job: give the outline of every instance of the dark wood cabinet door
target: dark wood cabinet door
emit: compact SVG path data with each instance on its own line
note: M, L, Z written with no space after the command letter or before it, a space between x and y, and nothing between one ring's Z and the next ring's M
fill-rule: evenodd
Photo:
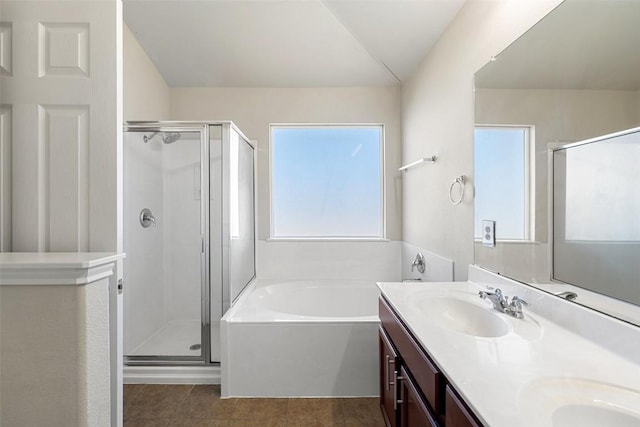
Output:
M454 390L447 384L446 389L445 409L446 417L445 423L446 427L481 427L482 424L477 421L474 416Z
M387 426L392 427L397 427L398 423L398 418L396 410L397 401L397 380L399 365L399 358L384 329L380 326L379 331L379 352L380 374L380 405Z
M443 415L444 411L444 387L445 383L442 374L424 350L408 330L387 302L381 298L379 302L379 314L382 325L392 343L402 359L402 364L412 373L413 379L433 411L438 415Z
M399 405L400 409L400 427L439 427L435 421L422 396L417 390L417 388L411 377L404 368L401 368L401 379L399 379L400 387Z

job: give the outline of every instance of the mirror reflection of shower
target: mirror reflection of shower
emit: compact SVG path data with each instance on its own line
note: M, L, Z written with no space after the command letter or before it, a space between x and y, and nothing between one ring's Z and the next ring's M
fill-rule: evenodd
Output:
M163 134L161 138L164 144L170 144L180 139L182 135L178 132L162 132ZM150 135L144 135L142 140L146 143L150 142L153 138L161 132L157 131L155 132L154 132Z

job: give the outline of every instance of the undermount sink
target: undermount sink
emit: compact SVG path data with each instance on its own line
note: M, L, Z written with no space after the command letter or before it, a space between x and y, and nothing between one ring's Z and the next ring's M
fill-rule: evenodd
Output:
M444 327L463 334L480 337L500 337L509 333L511 329L505 319L501 317L500 313L491 310L490 307L483 307L461 298L446 296L435 296L417 299L413 304L435 322Z
M503 337L511 333L515 333L528 340L538 338L542 331L539 323L527 316L523 319L517 319L495 310L485 301L480 299L478 295L472 292L447 291L443 292L428 292L417 295L411 300L411 305L421 312L421 316L436 326L469 336L481 338L496 338Z
M620 427L640 427L640 392L610 384L585 379L573 378L545 378L533 382L524 388L519 400L525 415L538 418L543 414L548 414L546 419L542 419L540 424L555 427L570 427L574 426L589 427L615 426Z

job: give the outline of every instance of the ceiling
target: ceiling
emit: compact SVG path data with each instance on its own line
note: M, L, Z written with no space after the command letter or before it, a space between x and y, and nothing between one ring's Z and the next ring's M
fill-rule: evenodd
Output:
M177 0L168 1L147 0L124 0L125 21L170 87L312 87L389 86L401 84L411 76L463 4L464 0Z

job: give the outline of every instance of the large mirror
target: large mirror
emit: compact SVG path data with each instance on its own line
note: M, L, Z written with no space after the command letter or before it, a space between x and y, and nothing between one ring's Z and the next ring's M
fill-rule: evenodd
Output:
M637 132L625 131L640 126L640 2L620 0L566 0L530 30L475 74L475 130L474 147L476 196L475 209L475 263L490 270L573 300L627 321L640 325L640 256L637 230L640 226L638 187L640 180L640 140ZM591 227L601 227L605 218L588 225L589 211L597 206L605 214L612 200L625 201L625 206L611 206L608 220L615 223L616 239L593 239L593 234L583 233L581 242L602 248L591 258L580 252L557 252L586 247L567 239L567 230L577 230L576 220ZM483 241L483 220L495 221L495 246ZM572 216L566 217L567 197L577 198L568 188L584 193L579 209L572 208ZM627 136L623 145L615 138L600 138L583 145L576 143L620 132ZM568 157L573 165L580 164L579 173L564 169ZM621 176L613 176L619 166L634 164ZM618 271L623 279L603 271ZM592 171L585 176L585 167ZM608 160L602 161L603 152Z

